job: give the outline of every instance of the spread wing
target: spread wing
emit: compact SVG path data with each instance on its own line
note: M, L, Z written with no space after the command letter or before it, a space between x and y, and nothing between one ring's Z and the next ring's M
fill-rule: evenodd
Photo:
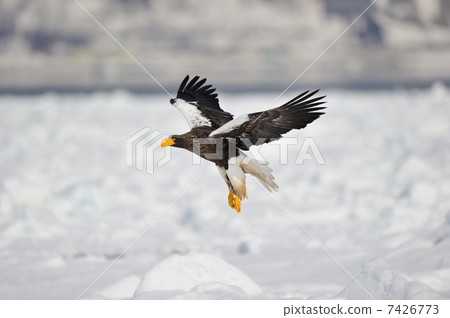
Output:
M189 81L189 75L187 75L180 85L177 94L177 98L170 100L170 103L183 113L191 129L196 127L207 126L216 129L233 119L233 115L220 109L219 101L212 85L204 85L206 81L206 78L200 80L199 76L196 76Z
M301 129L318 118L323 114L325 114L319 111L326 107L317 107L325 102L321 100L326 96L311 98L319 91L317 90L312 92L306 91L288 102L276 108L264 111L242 115L220 127L210 134L211 137L235 138L237 147L244 150L249 150L251 145L258 145L272 141L281 138L283 134L288 132L293 129Z

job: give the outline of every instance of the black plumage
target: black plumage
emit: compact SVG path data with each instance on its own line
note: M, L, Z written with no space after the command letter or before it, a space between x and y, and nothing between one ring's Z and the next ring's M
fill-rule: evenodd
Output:
M217 138L236 138L237 147L243 150L249 150L251 145L259 145L279 139L286 133L293 129L301 129L321 116L325 112L318 112L326 107L317 107L325 102L321 100L326 96L322 96L311 99L319 90L311 92L307 91L299 95L288 102L276 108L270 109L265 111L248 114L248 120L242 124L229 131L219 134L213 134Z
M199 80L199 76L196 76L189 82L189 76L186 76L180 85L176 97L194 105L197 105L202 114L210 120L212 124L211 128L218 128L233 119L233 115L227 112L223 111L220 107L217 93L215 93L216 89L211 87L213 85L202 85L206 82L206 78ZM173 98L170 101L172 105L176 102Z

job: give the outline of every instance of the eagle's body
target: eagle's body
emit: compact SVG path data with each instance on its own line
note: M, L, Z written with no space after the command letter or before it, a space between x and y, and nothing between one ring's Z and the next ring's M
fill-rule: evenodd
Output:
M215 164L229 189L228 202L230 206L240 212L241 206L240 201L247 197L245 181L245 174L249 173L255 177L270 191L279 189L278 188L267 162L261 162L250 158L243 153L253 145L260 145L281 138L283 134L293 129L301 129L324 113L318 111L325 107L317 107L325 102L321 101L324 97L310 98L318 92L311 92L307 91L279 107L265 111L242 115L234 119L230 113L223 111L220 107L215 89L210 85L205 85L206 79L199 80L198 75L190 81L187 75L178 90L176 99L170 99L171 104L181 111L189 124L191 131L181 135L174 135L164 139L161 143L161 147L172 146L186 149Z
M180 135L175 135L170 138L175 141L174 147L183 148L192 152L206 160L213 162L217 165L228 169L228 162L226 159L237 156L238 149L233 144L233 142L225 138L219 138L211 137L210 134L214 131L208 127L196 127L187 133Z

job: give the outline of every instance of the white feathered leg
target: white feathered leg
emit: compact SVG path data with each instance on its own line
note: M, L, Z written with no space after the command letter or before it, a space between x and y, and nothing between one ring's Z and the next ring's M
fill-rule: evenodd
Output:
M228 198L228 203L231 208L234 209L236 208L235 192L234 191L231 183L227 175L226 169L217 165L216 164L217 170L218 168L219 173L224 180L227 185L229 190Z

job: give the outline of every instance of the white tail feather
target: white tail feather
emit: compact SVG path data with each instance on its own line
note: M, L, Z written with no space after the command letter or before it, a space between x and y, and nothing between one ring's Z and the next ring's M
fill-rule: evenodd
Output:
M259 161L254 159L250 159L250 161L248 157L240 164L245 173L249 173L250 174L259 180L264 187L271 192L276 190L277 192L278 186L274 181L274 177L271 173L273 170L269 167L267 162Z
M218 169L227 184L241 200L247 198L245 178L245 173L248 173L258 179L265 188L271 192L276 190L277 192L278 186L274 181L274 177L271 173L272 171L267 162L258 161L247 156L242 152L240 152L238 157L230 158L228 162L228 169L225 171Z

